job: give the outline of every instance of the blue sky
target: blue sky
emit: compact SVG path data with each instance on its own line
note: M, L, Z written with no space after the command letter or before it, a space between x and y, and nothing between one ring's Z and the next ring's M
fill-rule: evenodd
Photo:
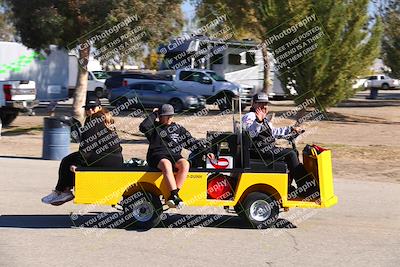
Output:
M189 3L191 2L187 0L185 1L184 1L182 5L182 9L186 19L190 19L194 17L194 6Z

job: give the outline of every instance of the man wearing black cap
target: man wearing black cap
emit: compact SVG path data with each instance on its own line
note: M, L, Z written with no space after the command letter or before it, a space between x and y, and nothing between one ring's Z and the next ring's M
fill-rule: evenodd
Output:
M276 147L275 144L275 140L289 134L294 131L300 133L302 129L298 127L290 127L292 126L275 128L267 118L268 110L268 104L269 102L267 94L261 92L253 96L253 100L252 107L249 112L242 119L244 129L247 131L258 152L263 158L267 159L284 160L288 166L289 172L289 193L295 189L291 185L293 177L297 183L297 181L307 174L303 166L299 162L298 156L293 149Z
M181 156L181 152L183 148L191 150L196 150L200 148L207 149L199 141L192 137L190 133L182 126L175 123L172 120L173 115L175 115L173 106L169 104L163 104L160 111L157 108L141 123L139 128L142 133L144 133L149 142L149 146L147 154L147 160L150 167L157 168L161 170L171 191L170 196L166 203L170 207L181 207L183 202L178 193L186 178L189 170L190 165L188 161ZM209 152L208 157L214 160L214 155ZM178 170L174 178L173 172L174 168ZM159 121L155 121L158 116Z

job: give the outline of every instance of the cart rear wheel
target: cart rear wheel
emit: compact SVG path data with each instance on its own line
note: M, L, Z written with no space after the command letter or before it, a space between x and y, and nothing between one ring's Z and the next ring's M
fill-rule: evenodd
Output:
M152 228L156 226L160 223L162 211L163 211L162 206L160 199L156 196L148 192L139 191L123 200L123 207L124 213L125 227L135 227L143 229L148 229Z
M278 218L279 214L279 204L274 198L267 194L260 192L253 192L248 194L242 203L238 203L235 207L235 210L240 217L246 220L248 224L254 228L267 228L273 226L276 222Z

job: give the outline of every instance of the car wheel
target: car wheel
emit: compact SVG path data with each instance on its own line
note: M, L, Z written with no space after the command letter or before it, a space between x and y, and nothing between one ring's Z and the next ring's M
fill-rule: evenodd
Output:
M122 202L124 218L124 227L133 227L143 229L150 229L156 226L160 223L163 210L162 204L159 198L151 193L143 191L139 191L134 194L130 196L125 198Z
M224 95L220 95L220 97L216 97L216 101L214 101L218 104L218 108L221 110L219 111L224 111L230 109L232 109L232 98L228 96ZM225 100L226 101L221 101L221 100Z
M279 214L279 204L274 198L267 194L260 192L253 192L248 194L242 203L238 203L236 207L235 205L235 210L242 219L243 217L249 225L254 228L267 228L273 226L276 222L278 218Z
M179 99L173 99L168 103L171 104L174 108L175 113L179 113L183 111L183 104L181 100Z
M386 84L382 84L382 89L385 90L389 89L389 85L385 83Z
M96 88L95 91L96 98L97 96L99 99L103 97L103 89L101 88Z

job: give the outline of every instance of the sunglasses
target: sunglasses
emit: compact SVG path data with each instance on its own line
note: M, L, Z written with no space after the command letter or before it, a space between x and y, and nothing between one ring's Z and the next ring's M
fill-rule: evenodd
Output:
M93 110L98 106L93 106L91 107L85 107L85 111Z

